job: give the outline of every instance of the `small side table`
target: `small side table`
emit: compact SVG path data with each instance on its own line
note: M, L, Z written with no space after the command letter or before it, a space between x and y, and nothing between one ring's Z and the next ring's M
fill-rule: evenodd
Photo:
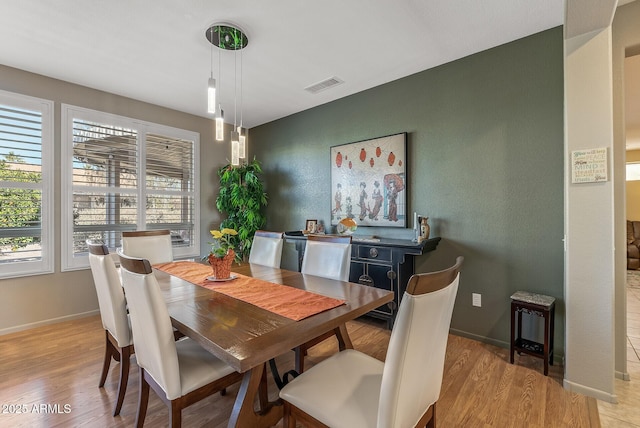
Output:
M544 359L544 375L548 376L548 368L549 364L553 365L554 329L555 303L555 298L549 296L523 291L518 291L511 296L511 333L510 356L510 363L514 364L514 352L523 353ZM522 312L532 315L544 317L545 330L544 333L544 343L540 343L522 338ZM517 337L516 334L516 312L517 314Z

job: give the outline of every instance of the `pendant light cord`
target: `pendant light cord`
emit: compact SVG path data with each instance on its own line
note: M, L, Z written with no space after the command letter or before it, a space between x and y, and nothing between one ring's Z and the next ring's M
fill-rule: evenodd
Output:
M240 126L242 129L243 123L243 54L241 49L240 54L240 107L241 111L240 120ZM242 39L242 43L244 42Z
M237 130L236 126L237 124L236 117L237 119L237 52L238 48L237 44L234 43L234 96L234 127L233 131L236 132Z

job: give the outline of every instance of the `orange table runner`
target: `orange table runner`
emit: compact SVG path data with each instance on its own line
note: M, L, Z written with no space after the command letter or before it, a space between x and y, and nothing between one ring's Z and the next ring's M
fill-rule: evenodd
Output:
M225 282L213 282L206 279L213 273L211 267L200 263L187 261L174 262L157 264L153 265L154 268L180 278L196 285L204 287L256 306L293 320L297 321L344 304L345 300L340 300L299 289L266 281L231 272L238 278Z

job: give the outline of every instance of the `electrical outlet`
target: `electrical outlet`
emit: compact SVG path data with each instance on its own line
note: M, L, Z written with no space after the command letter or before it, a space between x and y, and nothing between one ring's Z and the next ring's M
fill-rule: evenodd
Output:
M472 293L472 305L476 307L480 307L482 306L481 301L481 294L477 293Z

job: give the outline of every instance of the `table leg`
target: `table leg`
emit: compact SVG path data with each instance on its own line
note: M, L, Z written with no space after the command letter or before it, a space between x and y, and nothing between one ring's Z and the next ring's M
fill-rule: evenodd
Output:
M554 348L554 329L555 307L553 303L550 308L550 337L549 344L550 348L549 363L551 365L553 365Z
M515 340L515 314L516 308L514 303L512 301L511 306L511 323L510 334L511 338L510 343L510 363L513 364L514 362Z
M546 376L548 375L549 363L550 360L549 355L549 339L550 315L549 311L544 311L544 323L545 327L544 338L543 348L544 370L544 375Z
M283 410L281 401L271 402L266 403L266 363L263 363L245 373L239 390L229 422L227 427L237 427L241 428L248 427L257 428L266 427L270 427L278 423L283 415ZM260 399L261 409L258 413L254 409L254 403L257 396Z

